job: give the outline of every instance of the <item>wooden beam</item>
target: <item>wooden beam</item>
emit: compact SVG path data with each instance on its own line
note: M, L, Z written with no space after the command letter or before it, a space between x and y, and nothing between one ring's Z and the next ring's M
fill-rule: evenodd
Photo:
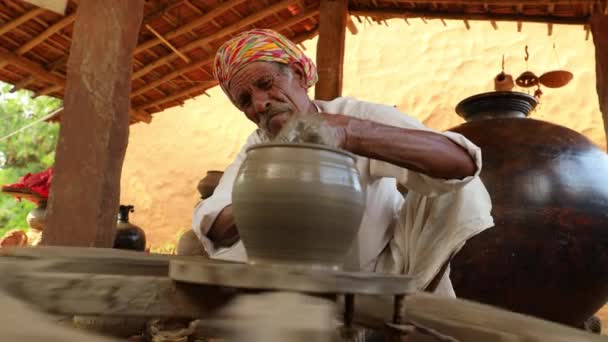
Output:
M348 0L321 0L319 5L320 11L319 36L317 44L317 51L316 62L319 79L315 87L315 98L321 100L332 100L340 96L342 91L343 69L345 42L346 17L348 10Z
M22 55L30 50L39 44L43 42L48 38L61 30L74 22L76 16L75 12L71 14L62 18L62 19L48 27L47 29L37 36L17 49L16 52L17 55Z
M596 89L598 97L600 110L602 115L607 144L608 148L608 16L599 13L595 13L590 20L590 25L595 48L596 74Z
M57 76L53 74L47 70L42 66L36 63L15 54L2 49L0 52L0 63L7 63L13 65L34 76L42 80L46 81L55 85L65 86L65 80L61 77Z
M350 33L354 35L356 35L358 32L358 30L355 24L352 20L350 16L350 15L347 14L347 27Z
M6 23L0 27L0 36L14 29L20 25L28 21L37 16L45 11L44 9L40 8L35 8L12 20Z
M120 177L128 140L129 126L129 100L132 54L136 45L143 14L144 0L89 0L81 3L78 9L68 63L67 87L65 91L63 120L56 152L53 181L47 212L47 226L43 232L42 245L112 247L116 228L116 213L118 209L120 196Z
M178 284L167 277L128 275L113 275L82 273L37 272L24 272L13 275L13 279L3 280L4 286L10 293L39 307L49 313L71 315L90 315L146 317L201 318L210 315L215 309L232 298L231 292L212 287Z
M12 87L9 92L11 92L12 93L25 88L36 80L36 79L37 78L32 75L30 75L21 80ZM67 60L67 56L55 61L48 65L43 67L43 68L49 72L51 72L55 70ZM38 93L37 93L38 96L42 94Z
M168 40L190 32L194 29L206 23L225 12L231 8L245 1L246 0L230 0L222 3L218 6L212 9L198 18L169 32L163 33L163 37ZM135 54L155 46L162 43L161 39L155 38L138 45L135 50Z
M278 11L286 8L296 3L299 0L283 0L253 14L243 18L236 23L220 30L208 36L193 41L179 48L182 53L187 53L211 42L215 40L237 32L253 24ZM166 64L178 56L174 53L169 54L160 58L138 70L133 73L133 78L139 78L160 66Z
M146 103L144 105L137 107L138 111L144 110L148 108L154 107L164 103L173 101L182 97L187 97L191 94L195 92L203 91L217 84L217 81L205 81L205 82L197 84L193 86L178 91L169 95L158 100Z
M440 4L448 4L471 5L478 5L482 6L487 5L502 5L506 6L527 5L543 5L552 4L556 5L560 4L565 5L588 4L597 1L595 0L432 0L433 3ZM428 4L430 0L408 0L407 3L414 4Z
M485 21L489 20L502 21L527 22L547 23L571 25L578 25L586 23L589 19L585 17L575 18L566 18L546 16L530 16L515 14L478 14L460 13L444 12L400 10L387 10L375 9L373 10L350 10L351 15L365 16L383 19L402 18L413 18L424 17L428 19L472 20L481 20Z
M191 64L178 68L173 71L154 81L146 83L145 85L135 90L131 94L132 98L140 95L165 83L183 74L201 67L212 63L215 55L210 55L198 61L195 61ZM316 15L319 13L318 9L312 9L303 12L270 28L276 31L280 31L286 27L289 27L300 22ZM294 42L298 42L308 39L308 34L303 34L294 38Z

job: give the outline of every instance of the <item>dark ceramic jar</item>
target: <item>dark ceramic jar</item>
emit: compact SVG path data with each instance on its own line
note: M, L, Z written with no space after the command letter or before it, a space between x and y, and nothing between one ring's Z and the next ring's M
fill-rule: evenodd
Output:
M536 105L535 98L519 92L490 92L467 98L458 105L455 111L468 121L450 130L464 135L482 149L483 163L481 177L492 198L495 227L481 233L470 240L452 261L451 277L457 296L557 322L579 327L608 300L608 156L584 136L568 128L526 117Z
M131 205L120 205L119 210L116 234L113 248L141 251L144 251L146 247L146 236L144 231L139 227L129 222L129 212L134 212L134 207Z

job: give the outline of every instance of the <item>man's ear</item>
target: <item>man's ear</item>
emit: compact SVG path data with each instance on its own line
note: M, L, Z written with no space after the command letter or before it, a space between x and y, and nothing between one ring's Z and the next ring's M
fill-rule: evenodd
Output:
M292 61L294 62L289 63L289 66L297 80L299 84L302 88L307 89L307 80L306 73L304 67L301 62L296 61Z

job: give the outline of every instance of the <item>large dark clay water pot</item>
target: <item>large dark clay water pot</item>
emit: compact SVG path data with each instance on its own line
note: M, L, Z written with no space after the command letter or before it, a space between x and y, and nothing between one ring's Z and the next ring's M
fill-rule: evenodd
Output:
M365 194L356 165L356 157L347 152L316 144L259 144L249 148L235 180L232 195L233 212L240 236L247 252L249 262L259 264L287 264L294 266L340 269L357 234L365 207Z
M457 296L577 327L596 312L608 300L608 156L582 135L570 129L543 121L525 118L536 104L535 98L519 92L493 92L474 96L462 101L455 110L468 121L450 130L462 134L482 148L483 166L481 177L492 198L495 226L472 238L455 257L451 265L451 278Z

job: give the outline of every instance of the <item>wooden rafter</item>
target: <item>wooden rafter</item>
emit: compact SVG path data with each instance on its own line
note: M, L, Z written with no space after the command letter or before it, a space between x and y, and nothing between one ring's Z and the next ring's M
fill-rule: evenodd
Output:
M203 83L199 83L193 86L184 89L169 95L158 100L146 103L143 105L136 108L139 111L144 110L148 108L158 106L164 103L171 102L183 97L189 97L190 94L201 91L205 90L217 84L215 81L204 81Z
M34 18L45 11L44 9L40 8L35 8L16 18L6 23L0 27L0 35L1 35L14 29L20 25Z
M190 22L171 31L163 33L163 37L168 40L189 32L194 29L206 23L210 20L220 15L235 6L246 1L244 0L230 0L222 3L197 19ZM135 50L136 54L162 43L161 39L155 38L138 45Z
M236 23L230 26L224 28L208 36L198 39L179 48L182 53L187 53L206 44L240 30L261 20L275 12L294 4L299 0L283 0L271 6L259 11L240 20ZM160 58L133 73L133 78L139 78L158 67L163 65L169 62L177 56L174 52Z
M565 5L588 4L599 0L432 0L433 3L438 4L447 4L470 5L502 5L506 6L529 5L546 5L551 4L556 5L560 4ZM399 2L405 2L411 4L428 4L430 0L408 0L406 1L396 1Z
M65 79L53 74L40 65L27 59L21 57L14 53L6 51L0 51L0 61L2 61L14 65L38 78L50 83L58 86L65 87Z
M571 25L578 25L587 23L588 18L578 18L542 16L533 16L510 14L499 14L495 13L491 14L455 13L451 12L415 11L376 9L371 10L351 10L349 14L357 16L365 16L384 19L403 18L416 18L423 17L427 19L442 19L465 20L480 20L485 21L489 20L502 21L527 22L547 23Z
M201 60L192 62L193 63L177 69L165 75L159 79L148 83L132 92L131 97L134 97L140 95L169 81L183 74L212 63L214 56L210 55ZM288 27L295 24L317 15L319 12L317 8L305 11L272 27L273 30L280 31L285 27Z
M22 55L32 49L39 44L43 42L48 38L61 30L74 22L76 14L74 13L64 17L60 20L47 28L40 34L17 49L16 52L18 55Z

